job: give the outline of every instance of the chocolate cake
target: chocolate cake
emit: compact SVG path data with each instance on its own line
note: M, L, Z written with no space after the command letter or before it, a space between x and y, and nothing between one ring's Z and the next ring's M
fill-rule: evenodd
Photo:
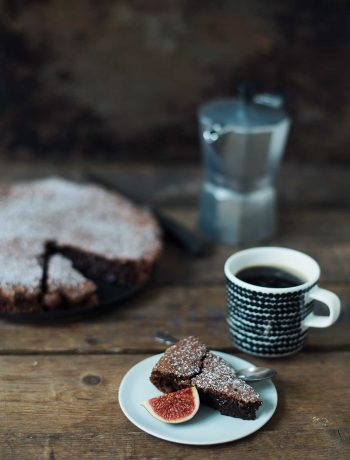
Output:
M120 195L112 193L92 184L79 184L56 178L33 181L0 188L0 247L4 249L1 254L0 279L0 311L19 311L28 312L43 308L55 308L64 302L67 306L75 304L70 286L65 289L62 284L55 293L55 298L61 297L61 302L53 301L52 292L45 292L50 287L46 280L46 265L53 254L61 254L71 261L74 268L86 277L98 278L124 284L137 285L147 281L161 250L160 228L150 213L137 207ZM95 302L96 296L90 283L85 285L90 294L82 302ZM73 273L73 268L61 260L60 265ZM23 251L16 249L16 245L24 247ZM31 248L31 241L36 242ZM57 258L54 264L57 269ZM68 282L62 278L63 284ZM24 269L31 266L32 270ZM12 281L11 288L8 280Z
M261 398L250 385L235 377L233 369L228 365L224 359L210 352L204 358L202 369L198 375L192 379L192 385L196 386L202 402L218 410L224 415L242 418L243 419L251 420L256 418L256 412L262 403Z
M213 353L195 337L190 336L167 349L153 369L150 378L151 382L162 392L167 393L191 386L196 386L202 403L214 408L224 415L250 420L256 419L256 412L262 403L261 398L251 386L236 377L233 369L224 359Z

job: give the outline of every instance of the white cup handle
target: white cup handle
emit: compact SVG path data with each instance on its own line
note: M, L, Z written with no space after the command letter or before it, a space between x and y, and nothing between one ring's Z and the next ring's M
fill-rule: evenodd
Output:
M302 328L306 329L311 327L320 328L325 328L330 326L335 323L338 318L340 314L340 309L341 305L339 297L334 293L328 290L315 286L311 291L306 294L310 300L317 300L323 303L328 307L329 311L329 315L327 316L316 315L312 312L301 322Z

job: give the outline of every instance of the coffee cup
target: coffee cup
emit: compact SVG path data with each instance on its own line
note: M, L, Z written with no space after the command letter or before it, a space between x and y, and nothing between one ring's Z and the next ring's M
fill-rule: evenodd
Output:
M304 346L310 327L323 328L331 326L338 319L340 312L340 301L337 295L330 291L319 287L320 267L314 259L304 253L291 249L279 247L258 247L237 252L228 258L224 267L226 282L227 316L227 322L232 340L237 348L252 355L267 357L276 357L288 355L297 352ZM328 307L328 316L317 315L313 311L313 300L320 301Z

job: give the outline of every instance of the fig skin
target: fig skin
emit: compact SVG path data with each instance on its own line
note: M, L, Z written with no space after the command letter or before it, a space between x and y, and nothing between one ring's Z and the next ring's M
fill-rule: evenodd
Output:
M196 387L191 387L156 397L150 399L141 403L153 417L163 422L173 424L182 423L192 419L199 409L200 401ZM166 417L169 408L172 416L173 417ZM189 398L193 403L189 409L188 405ZM187 411L181 416L176 412L184 412L184 408ZM162 409L164 413L162 417L161 412Z

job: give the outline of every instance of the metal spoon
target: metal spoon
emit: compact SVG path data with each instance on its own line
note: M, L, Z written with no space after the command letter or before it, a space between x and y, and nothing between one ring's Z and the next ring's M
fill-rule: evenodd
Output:
M243 380L247 382L253 382L261 381L272 378L277 375L277 371L273 369L259 367L252 365L247 368L238 370L234 370L235 374L238 378ZM155 340L161 343L168 345L172 345L178 342L178 339L169 334L165 332L160 331L156 331L155 336Z
M258 381L262 381L268 379L270 379L277 375L277 371L273 369L258 367L253 365L247 368L235 371L237 378L241 379L248 382Z
M180 340L178 339L166 332L160 331L156 331L154 335L155 340L160 343L162 343L166 345L172 345L178 342Z

